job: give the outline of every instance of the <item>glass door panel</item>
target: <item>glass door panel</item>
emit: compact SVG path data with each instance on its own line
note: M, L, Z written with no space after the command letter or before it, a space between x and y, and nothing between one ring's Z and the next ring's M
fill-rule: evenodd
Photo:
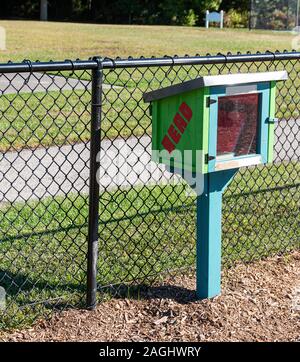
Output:
M218 97L218 117L217 140L217 159L229 158L253 154L257 154L257 140L258 130L259 108L259 93L253 93L249 94L244 94Z

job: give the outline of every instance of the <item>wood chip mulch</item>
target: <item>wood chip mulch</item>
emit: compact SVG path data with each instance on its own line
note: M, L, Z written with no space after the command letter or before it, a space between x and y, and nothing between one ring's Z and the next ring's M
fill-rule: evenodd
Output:
M56 315L49 321L39 321L32 329L23 330L0 336L0 340L9 341L300 341L300 252L296 251L287 256L275 257L249 264L240 264L233 268L223 271L223 288L222 295L211 300L197 301L194 294L195 280L193 275L171 278L162 284L153 287L142 293L139 299L112 299L99 305L95 311L91 312L84 310L68 310Z

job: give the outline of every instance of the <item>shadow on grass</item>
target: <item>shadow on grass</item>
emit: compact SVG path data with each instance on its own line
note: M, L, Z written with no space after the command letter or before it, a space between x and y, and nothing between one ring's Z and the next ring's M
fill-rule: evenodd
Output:
M169 285L151 286L144 284L129 285L123 284L116 285L98 288L98 292L109 295L114 298L119 299L123 299L125 298L137 300L165 299L170 299L175 301L180 304L186 304L194 302L197 300L196 294L195 290L189 289L181 286Z
M86 292L86 286L85 281L78 281L78 283L66 282L53 282L44 280L32 279L27 275L20 273L13 273L5 271L0 271L0 285L6 290L7 296L11 301L16 303L21 308L27 306L38 304L42 304L47 308L53 308L55 305L55 309L64 309L70 305L75 306L72 302L72 296L76 295L80 295L84 296ZM63 300L63 302L59 301Z

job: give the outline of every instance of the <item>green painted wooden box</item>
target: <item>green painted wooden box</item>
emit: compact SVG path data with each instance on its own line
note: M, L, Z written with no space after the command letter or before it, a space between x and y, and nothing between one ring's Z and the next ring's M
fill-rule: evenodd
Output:
M144 100L151 103L152 127L152 160L166 165L171 169L205 173L264 163L273 161L275 109L275 96L276 82L287 79L287 74L284 70L276 72L234 74L202 77L175 85L149 92L144 94Z

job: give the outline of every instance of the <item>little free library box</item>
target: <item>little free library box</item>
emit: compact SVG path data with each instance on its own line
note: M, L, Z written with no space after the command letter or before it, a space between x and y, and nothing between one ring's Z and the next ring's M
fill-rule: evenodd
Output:
M143 94L144 102L151 102L152 130L152 157L153 161L164 164L175 173L179 173L188 180L184 173L197 173L203 175L203 193L197 196L197 294L199 298L208 298L220 294L221 276L221 241L222 195L224 190L240 167L267 163L273 160L276 82L287 80L287 71L258 73L243 73L224 75L206 76ZM185 156L189 150L190 157Z

